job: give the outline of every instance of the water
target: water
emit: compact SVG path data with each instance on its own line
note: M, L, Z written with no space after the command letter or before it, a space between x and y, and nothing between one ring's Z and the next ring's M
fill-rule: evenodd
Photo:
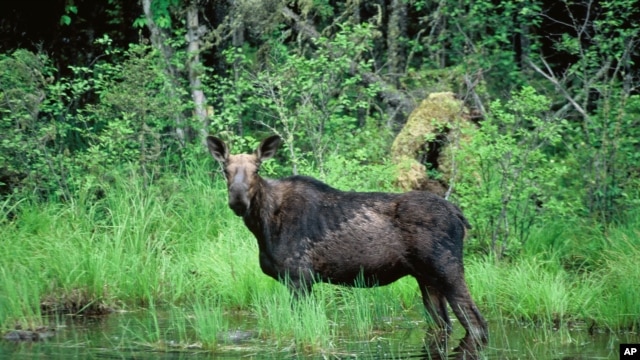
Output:
M147 313L122 313L98 318L78 319L63 318L54 320L57 325L55 335L43 341L33 342L17 342L0 340L0 359L224 359L253 358L288 359L292 358L379 359L426 359L439 358L435 348L444 344L424 345L433 341L434 337L425 334L425 324L416 316L393 320L393 331L377 331L366 342L347 338L337 339L330 349L322 352L297 355L292 347L283 346L277 347L261 336L255 326L255 319L245 313L233 316L232 330L218 336L220 340L216 351L205 351L199 343L179 344L180 339L188 338L189 327L180 328L172 324L169 316L151 316ZM618 359L619 343L640 343L640 335L633 333L616 334L596 331L590 335L586 325L554 330L490 320L490 341L487 347L481 351L479 359ZM451 351L464 333L459 325L455 325L455 331L446 347ZM449 350L450 358L456 358ZM153 341L159 338L163 341Z

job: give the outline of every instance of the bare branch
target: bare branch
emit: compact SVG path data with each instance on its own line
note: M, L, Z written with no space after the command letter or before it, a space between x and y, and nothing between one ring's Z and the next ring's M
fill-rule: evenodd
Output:
M481 116L484 117L486 113L486 110L479 95L475 90L476 87L480 81L482 77L482 73L480 71L473 82L471 78L468 73L464 75L464 80L467 87L467 95L471 95L472 98L476 107L480 113Z
M547 69L548 73L543 70L533 63L530 59L526 59L527 64L533 69L544 77L552 83L560 92L565 98L574 108L577 111L586 119L589 117L587 113L580 104L578 104L574 97L572 97L561 83L557 79L550 68L547 62L542 58L541 60Z

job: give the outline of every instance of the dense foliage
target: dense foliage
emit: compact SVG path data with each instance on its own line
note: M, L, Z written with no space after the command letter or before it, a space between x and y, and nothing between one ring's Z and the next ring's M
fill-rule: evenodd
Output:
M477 1L432 3L424 1L325 2L239 1L229 4L210 1L142 1L137 7L120 0L97 5L87 2L51 2L47 19L24 20L28 8L5 3L0 29L20 36L0 40L0 196L10 204L23 199L69 202L80 195L100 199L121 175L134 171L148 184L181 178L186 160L208 161L202 145L202 135L213 132L231 141L236 151L252 149L266 133L279 133L286 143L277 164L267 164L267 175L278 176L301 172L318 176L341 188L367 190L393 190L394 166L387 155L393 138L418 102L431 92L451 91L464 101L476 126L454 150L456 177L447 177L454 201L461 204L475 225L473 249L502 256L520 251L534 229L559 216L593 223L600 231L640 206L640 96L637 91L639 26L634 20L640 10L637 0L561 2L529 1ZM65 41L83 52L54 51L54 47ZM36 20L57 32L34 31ZM436 167L426 164L431 178L442 178Z

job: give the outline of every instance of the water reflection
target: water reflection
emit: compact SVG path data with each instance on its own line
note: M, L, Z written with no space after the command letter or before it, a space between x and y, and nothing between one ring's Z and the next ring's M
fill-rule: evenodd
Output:
M455 342L445 337L437 336L431 336L427 334L422 354L415 356L427 360L463 360L480 359L481 357L483 347L478 346L471 338L464 338L460 340L457 346L450 350L450 346L451 342Z
M257 331L256 324L245 316L229 331L218 336L220 344L215 351L204 351L201 345L180 345L180 334L173 329L169 318L151 319L143 314L115 314L111 316L78 320L60 319L53 320L59 325L54 336L43 341L19 342L0 340L0 359L177 359L226 359L246 357L252 358L351 359L357 358L376 359L541 359L592 359L617 358L619 343L640 343L640 336L635 333L613 334L604 332L590 335L587 329L552 330L496 321L490 322L490 337L488 345L479 350L462 337L464 330L457 324L451 337L447 338L424 332L424 323L416 325L417 319L395 319L396 324L387 331L380 331L367 340L348 338L336 339L331 348L313 353L296 354L295 347L280 346L276 347ZM152 336L143 332L149 330L146 321L156 321L162 335L162 347L144 342Z

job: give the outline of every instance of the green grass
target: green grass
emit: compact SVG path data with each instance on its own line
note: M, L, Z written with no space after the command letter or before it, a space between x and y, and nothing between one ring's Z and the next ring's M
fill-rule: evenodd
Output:
M215 300L205 299L204 302L194 304L192 308L193 315L189 317L190 321L190 325L194 330L196 339L201 343L203 348L208 349L216 349L221 340L221 334L228 332L230 328L229 321L225 316L223 308L219 300Z
M616 229L610 233L611 245L604 255L604 268L597 272L597 279L603 288L596 313L593 317L596 322L612 329L620 329L638 331L640 327L640 288L640 266L637 265L640 258L640 225L637 221L633 226L622 227Z
M504 318L554 328L567 324L583 323L612 330L638 330L640 314L640 289L637 285L640 281L640 269L637 265L637 260L640 256L640 223L631 221L625 224L615 226L608 230L607 234L593 240L596 236L588 225L578 226L573 222L566 224L565 231L557 231L562 222L548 228L548 232L541 230L530 240L530 244L523 254L517 258L499 262L492 258L470 257L466 260L466 274L472 293L489 318ZM570 245L581 241L591 241L592 245ZM575 259L582 259L577 267ZM592 248L599 248L597 255Z
M498 263L490 260L470 259L467 264L467 276L472 293L482 308L488 310L486 316L490 318L505 317L526 323L551 325L556 327L560 323L576 317L586 310L593 307L595 292L588 287L588 283L581 280L572 280L570 275L564 271L548 265L545 261L535 258L526 258L513 263Z
M288 349L295 352L334 354L340 352L340 340L347 335L356 341L367 341L386 331L395 330L399 321L407 322L409 313L423 312L415 279L407 278L386 287L371 289L352 289L323 284L314 286L314 295L292 305L287 288L260 272L256 241L243 224L227 207L225 186L208 178L205 170L196 168L186 179L159 182L148 187L133 174L105 188L105 197L98 199L82 193L71 203L40 203L24 200L9 199L0 206L0 329L7 330L18 324L32 329L51 321L42 314L51 311L81 314L101 313L111 310L148 311L153 321L122 324L125 335L129 328L143 328L136 341L159 349L187 348L194 344L208 351L217 351L224 347L224 335L232 330L229 319L240 314L255 322L259 339L274 349ZM586 225L559 221L535 232L519 256L503 261L472 254L466 258L466 276L474 298L489 322L511 321L544 329L567 328L579 323L615 330L637 330L640 316L640 268L636 265L640 254L640 224L631 217L627 222L611 227L605 235L598 235ZM171 326L159 326L159 318L169 316ZM426 328L424 321L411 325Z
M283 348L298 352L327 353L331 352L331 342L334 331L334 322L324 305L326 300L322 297L323 292L319 292L314 296L303 297L294 302L286 289L280 289L267 295L256 295L253 311L257 314L257 328L259 329L261 338L276 348Z

